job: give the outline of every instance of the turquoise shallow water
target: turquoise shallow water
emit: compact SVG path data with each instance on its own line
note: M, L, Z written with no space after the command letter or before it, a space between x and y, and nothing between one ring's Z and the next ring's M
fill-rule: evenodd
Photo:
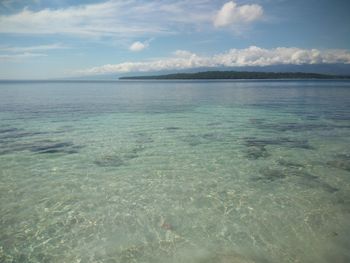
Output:
M201 262L350 262L350 82L338 81L195 81L139 82L2 82L0 88L0 262Z

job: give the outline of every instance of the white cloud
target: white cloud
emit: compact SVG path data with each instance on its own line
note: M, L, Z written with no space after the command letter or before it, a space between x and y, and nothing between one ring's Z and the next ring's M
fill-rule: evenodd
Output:
M243 49L232 49L227 52L210 56L202 56L186 51L176 51L174 56L167 58L141 62L128 62L116 64L109 64L84 70L77 71L77 74L90 75L116 73L139 72L144 72L168 70L175 70L195 68L206 67L229 67L252 66L264 66L286 64L294 64L298 65L305 64L317 64L340 63L350 64L350 52L347 50L327 50L307 49L280 47L272 49L265 49L253 46Z
M149 46L149 43L147 41L142 43L143 42L137 41L133 43L129 48L129 50L134 52L138 52L143 50Z
M261 18L263 14L263 8L259 5L255 4L238 6L233 0L229 2L225 3L222 7L218 12L214 18L214 25L217 27L222 27L239 24L245 24L253 22Z
M12 52L17 53L24 52L43 51L53 50L60 49L65 49L69 47L63 45L60 43L55 43L53 44L44 45L30 46L10 46L12 47L4 46L0 46L0 51Z
M113 37L118 38L133 37L137 37L145 35L166 34L170 34L201 25L204 23L210 24L213 15L212 4L207 0L195 0L191 1L183 0L179 0L174 2L157 0L148 1L128 0L110 0L105 2L67 7L68 8L52 9L48 8L36 11L25 8L21 11L17 13L8 15L0 14L0 33L23 34L67 34L75 36L94 37ZM186 27L183 25L191 25Z
M25 59L37 57L44 57L48 55L40 53L36 53L24 52L26 53L14 54L0 54L0 61L5 61L10 62L19 61L23 59Z
M133 0L109 0L104 2L89 4L84 4L62 8L47 8L36 11L26 8L16 13L0 15L0 33L17 34L63 34L78 37L88 37L92 38L111 37L120 39L171 34L182 32L193 32L199 30L214 30L213 21L216 27L227 26L231 24L248 24L258 19L262 16L263 10L261 6L256 4L239 6L233 1L226 3L218 13L214 2L210 0L178 0L174 1L154 0L147 1Z
M4 61L13 62L31 58L48 56L46 55L48 54L40 53L36 53L39 52L44 52L52 50L61 49L65 49L69 47L63 45L59 43L55 43L53 44L44 45L30 46L0 46L0 61Z
M184 50L176 50L174 53L175 56L183 58L187 58L192 56L193 54L191 52Z
M161 32L162 29L153 25L149 26L142 25L138 23L129 23L129 20L122 20L130 7L130 16L133 16L132 0L120 1L114 1L113 0L101 3L82 5L59 9L45 9L38 11L32 11L26 8L18 13L10 15L0 15L0 33L33 34L53 34L57 33L84 36L97 36L126 35L141 34L144 32Z

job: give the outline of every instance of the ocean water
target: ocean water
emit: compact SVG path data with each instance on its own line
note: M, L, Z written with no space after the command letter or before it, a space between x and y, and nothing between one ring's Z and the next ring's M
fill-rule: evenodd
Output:
M350 262L350 82L342 81L120 81L112 82L0 82L0 262L162 262L166 263L301 262Z

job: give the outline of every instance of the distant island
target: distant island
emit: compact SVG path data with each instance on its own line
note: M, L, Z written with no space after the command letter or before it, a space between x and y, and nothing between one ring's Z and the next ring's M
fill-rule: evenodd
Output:
M315 73L291 72L267 72L229 71L205 71L207 72L187 73L181 73L161 75L145 76L134 76L120 77L119 80L182 80L215 79L350 79L350 76L340 75L321 74Z

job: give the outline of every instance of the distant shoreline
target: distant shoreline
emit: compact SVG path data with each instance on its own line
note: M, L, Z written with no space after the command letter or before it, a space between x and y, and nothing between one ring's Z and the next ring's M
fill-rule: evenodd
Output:
M338 75L314 73L294 72L265 72L243 71L204 71L206 72L188 73L180 73L160 75L136 76L127 76L111 78L111 76L107 76L106 78L88 79L81 78L67 79L0 79L0 84L9 83L65 83L111 83L123 81L299 81L314 81L318 80L331 81L350 81L350 75Z
M179 73L162 75L140 76L134 76L120 77L119 80L277 80L313 80L317 79L324 80L343 80L350 79L350 76L342 75L319 74L317 73L290 72L264 72L232 71L204 71L206 72L188 73Z
M83 80L85 79L79 80L37 80L33 79L29 80L0 80L0 85L9 84L27 84L36 83L40 84L49 83L105 83L132 82L192 82L270 82L274 81L277 82L300 81L343 81L350 82L350 77L346 78L322 78L324 79L318 78L292 78L286 79L288 78L262 79L254 78L248 79L153 79L149 78L145 79L124 78L109 80L110 79L100 80Z

